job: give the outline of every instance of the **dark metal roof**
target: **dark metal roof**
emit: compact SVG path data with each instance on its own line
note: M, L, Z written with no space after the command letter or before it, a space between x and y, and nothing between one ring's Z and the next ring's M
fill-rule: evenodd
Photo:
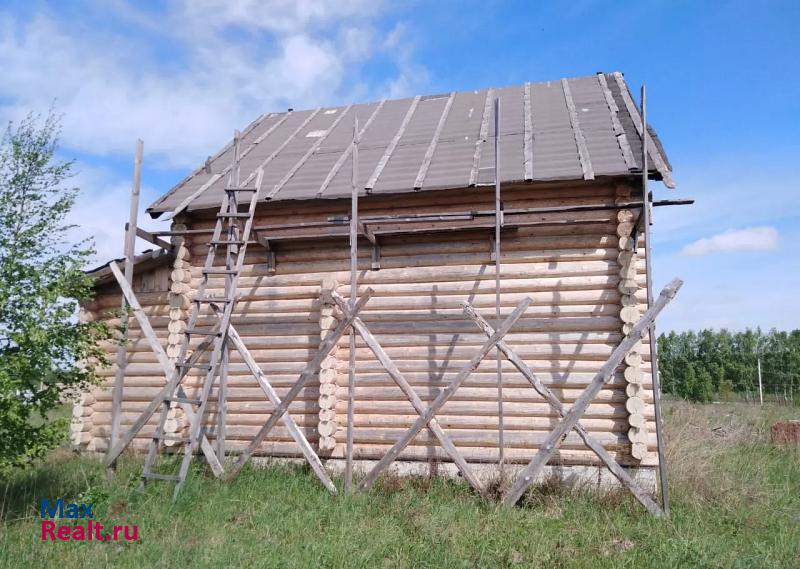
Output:
M241 137L241 181L252 186L258 167L264 168L262 195L271 200L338 198L350 196L352 163L351 158L354 118L358 119L360 134L358 184L369 195L467 187L494 183L494 126L492 101L496 96L500 102L500 182L590 180L600 176L627 175L641 169L641 117L622 75L617 72L509 87L462 92L263 115L246 128ZM162 213L218 207L232 161L232 141L218 154L150 206L148 210L154 216ZM649 167L653 176L673 188L669 164L655 132L649 127Z
M173 253L164 249L148 249L139 254L134 257L134 264L137 273L144 272L171 263L174 259ZM116 282L109 265L113 262L123 265L125 261L125 257L114 259L96 267L85 271L85 273L94 278L94 287Z

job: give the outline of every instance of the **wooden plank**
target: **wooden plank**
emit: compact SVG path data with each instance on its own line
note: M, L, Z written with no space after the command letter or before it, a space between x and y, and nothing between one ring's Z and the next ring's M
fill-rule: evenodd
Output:
M137 226L135 230L137 236L167 251L173 251L173 246L170 242L166 241L151 233Z
M272 199L291 179L303 165L319 148L348 112L349 112L353 105L351 104L346 107L327 130L324 135L318 138L317 140L308 150L292 167L276 185L272 189L267 195L265 199Z
M111 269L130 305L144 335L156 356L166 377L174 377L174 366L165 353L152 328L134 293L115 263L110 263ZM109 445L109 450L105 459L105 465L110 466L127 447L136 435L147 422L169 392L171 387L169 381L131 427L116 445ZM212 470L216 476L220 476L224 470L217 459L213 447L204 435L201 444L201 448ZM181 406L189 421L193 421L194 411L190 405L183 404ZM195 352L197 360L205 350L200 346ZM182 388L178 394L185 397Z
M484 106L478 140L476 142L473 158L473 162L468 183L470 187L477 185L482 151L484 145L488 138L489 121L491 114L491 107L493 99L494 89L488 89Z
M635 170L637 166L629 143L624 129L618 118L619 109L608 86L606 78L604 73L601 72L597 74L598 81L603 92L609 110L612 123L612 127L626 165L629 170Z
M652 499L630 476L625 469L619 465L601 443L595 439L582 427L580 423L576 423L574 429L585 443L603 462L612 473L640 502L654 516L659 517L663 513ZM550 405L557 413L559 417L563 418L565 414L564 406L553 393L505 341L501 340L497 345L497 349L503 354L528 381L531 385ZM465 314L489 337L493 334L494 330L488 322L476 312L472 306L467 306L464 310Z
M230 352L226 335L221 340L221 348L218 383L217 404L217 429L216 438L217 456L220 462L224 464L227 424L228 371ZM232 188L239 187L241 174L241 136L238 130L234 134L234 144L232 162L227 187ZM238 229L237 218L222 218L218 217L218 221L224 223L228 220L225 241L236 241L239 237L237 233ZM225 298L235 298L234 288L236 274L229 274L225 279ZM228 244L225 248L225 266L227 270L233 269L234 255L234 248ZM238 195L233 193L227 196L227 204L226 211L238 210ZM213 372L213 364L208 372Z
M442 113L433 136L430 142L414 183L414 189L418 190L422 188L426 176L439 141L443 129L451 108L455 96L455 92L451 92Z
M373 189L405 131L418 105L421 97L417 95L413 100L401 124L392 140L390 142L369 179L365 185L365 190L370 191Z
M567 79L561 79L561 82L564 94L565 102L569 112L570 121L572 128L578 152L580 164L583 171L583 176L585 180L594 180L594 174L587 146L581 129L579 120L569 85Z
M345 162L349 157L353 151L353 145L348 145L344 152L340 156L327 175L317 192L317 197L321 197L332 181L338 173ZM386 99L382 99L370 116L359 133L359 139L363 137L364 134L372 123L375 118L386 102Z
M533 181L533 131L532 114L531 85L528 81L524 86L524 131L523 144L524 166L524 177L525 181Z
M638 134L642 139L644 130L642 127L642 122L639 110L631 97L630 93L621 73L614 72L614 78L620 90L621 96ZM652 158L657 170L661 174L664 184L669 188L673 189L675 184L670 171L648 131L646 134L647 144L651 149L648 150L648 155Z
M500 148L500 105L499 98L495 98L495 142L494 146L495 156L495 207L494 211L495 227L495 232L492 240L495 270L495 310L496 324L499 328L501 322L500 306L501 300L501 230L503 223L503 214L501 198L500 169L501 165ZM499 350L496 355L498 426L498 463L501 479L504 475L505 448L504 435L503 392L503 382L502 359Z
M289 413L282 415L282 420L288 432L298 445L309 464L325 487L333 494L337 493L336 488L325 469L319 458ZM253 376L266 395L271 404L277 407L282 403L280 398L249 351L233 325L229 325L228 338L239 352Z
M309 114L309 115L284 141L281 145L262 161L256 169L249 174L242 185L244 187L255 179L259 171L263 171L267 165L271 163L295 138L309 123L321 110L321 108L317 108Z
M642 337L654 319L673 298L682 285L681 279L673 279L662 291L658 300L646 312L632 330L615 349L609 358L568 412L546 439L540 450L523 470L519 474L504 500L507 505L514 505L531 484L535 481L541 470L557 449L563 437L574 428L580 418L606 382L612 377L628 352Z
M230 479L238 475L244 465L280 419L308 381L312 379L319 371L321 363L352 324L352 318L345 318L337 326L331 334L321 343L315 356L306 366L298 379L286 395L279 406L275 409L265 423L231 469L228 478ZM353 310L351 316L355 317L371 297L373 293L372 289L367 289Z
M424 410L424 404L412 387L370 331L359 318L353 318L353 327L361 335L365 342L389 375L397 384L412 404L417 413L422 414ZM436 418L432 417L428 424L428 427L457 466L464 477L477 491L482 492L482 486L470 467L449 437L439 424ZM346 317L351 311L344 299L334 291L333 299Z
M137 222L141 180L141 169L143 157L143 140L138 140L136 145L129 217L129 221L126 227L124 250L125 259L124 276L126 283L132 283L134 270L135 240L137 232ZM117 366L113 390L113 403L110 441L111 445L116 444L119 434L121 408L123 397L125 369L127 364L127 323L128 319L127 310L128 304L124 294L121 303L122 314L120 324L123 330L122 340L117 349L116 362ZM110 476L113 471L109 471Z
M368 474L361 481L358 486L359 491L364 491L371 487L383 471L391 464L416 436L430 421L436 413L452 396L456 391L478 366L486 355L493 349L496 344L511 328L521 317L532 301L529 297L520 302L516 308L498 328L494 335L486 341L469 362L462 367L457 375L446 388L442 389L434 400L415 422L413 426L400 438Z
M354 307L356 302L358 281L358 244L359 222L357 177L358 173L358 121L356 116L354 121L352 146L351 197L350 228L350 308ZM347 417L345 460L345 492L349 494L352 490L354 420L356 369L355 351L356 347L354 330L350 329L349 345Z
M670 513L668 477L662 427L660 396L660 382L658 361L658 341L649 342L650 357L653 387L653 399L655 415L657 447L659 462L659 474L663 511L667 517ZM647 164L647 156L648 148L647 139L644 138L642 148L642 197L644 204L640 216L644 225L647 304L648 308L653 305L651 249L651 226L648 185ZM641 102L642 128L646 126L646 90L643 84L641 90ZM648 332L650 338L657 338L655 319L653 321Z

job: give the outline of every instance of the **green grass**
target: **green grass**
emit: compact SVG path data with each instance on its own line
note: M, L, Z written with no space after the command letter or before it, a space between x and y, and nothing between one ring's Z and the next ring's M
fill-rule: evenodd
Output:
M123 463L115 482L107 482L99 462L61 450L42 464L1 483L0 567L376 567L741 567L800 568L800 450L770 444L764 429L779 415L797 416L796 410L769 408L765 410L737 404L694 406L670 403L665 414L668 423L672 493L672 517L667 521L655 520L625 494L562 490L550 483L533 490L518 508L506 508L476 497L464 484L440 479L384 479L369 495L331 498L308 470L297 466L246 470L233 483L214 480L197 467L176 504L171 506L169 484L153 484L143 495L137 492L139 464L131 460ZM94 502L95 518L105 524L139 524L140 540L134 543L46 543L39 540L38 498L56 496Z

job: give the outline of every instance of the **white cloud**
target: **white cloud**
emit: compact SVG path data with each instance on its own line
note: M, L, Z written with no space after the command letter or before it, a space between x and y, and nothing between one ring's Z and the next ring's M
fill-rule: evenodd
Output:
M211 25L217 27L235 26L260 29L280 33L294 33L312 26L327 25L357 17L369 17L375 15L382 7L383 2L372 0L190 0L183 0L179 5L178 10L183 18L193 24Z
M777 231L774 227L767 226L763 227L755 227L738 230L729 230L706 238L702 238L685 246L681 252L685 255L705 255L716 252L749 251L762 251L776 249L779 243L779 236Z
M369 41L378 36L376 19L383 8L381 3L367 0L323 1L188 0L169 5L164 13L147 12L132 3L116 2L113 15L134 28L133 32L92 25L92 21L62 20L44 8L27 20L0 11L0 68L4 70L0 90L0 121L18 118L31 110L46 110L55 99L58 110L64 114L63 145L91 155L128 155L134 139L144 138L149 159L174 167L191 168L224 144L235 128L242 128L264 112L337 103L354 95L375 97L396 92L396 81L406 89L415 83L408 77L412 56L410 50ZM359 68L376 56L387 60L388 80L365 86ZM421 68L415 77L426 77Z
M81 167L77 169L75 176L69 179L68 185L80 188L80 192L73 208L67 216L67 222L76 226L69 235L70 241L75 242L88 238L93 238L96 251L94 262L90 267L123 256L124 226L129 218L129 208L131 192L131 180L119 176L109 169L97 167L93 168ZM169 225L152 219L144 213L143 209L160 192L145 185L140 190L140 209L137 221L137 226L150 231L167 230ZM155 247L138 238L136 253Z

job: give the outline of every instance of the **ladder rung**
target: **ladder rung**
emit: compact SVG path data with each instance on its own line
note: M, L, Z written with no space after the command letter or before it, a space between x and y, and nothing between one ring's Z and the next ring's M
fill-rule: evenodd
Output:
M201 303L227 303L232 302L233 299L227 298L222 298L206 297L204 298L194 298L192 302Z
M251 216L249 212L219 212L216 217L223 218L248 218Z
M253 193L257 191L256 188L225 188L224 190L227 192L251 192Z
M218 330L208 329L187 328L184 332L187 335L195 335L216 336L221 336L222 332Z
M185 398L186 397L172 396L165 397L165 401L180 403L184 403L198 406L202 404L202 400Z
M246 241L240 240L216 240L210 242L214 245L244 245Z
M191 439L187 437L183 437L172 435L168 435L154 435L153 438L155 440L167 441L176 442L185 442L187 443L191 441Z
M188 363L184 362L182 363L175 363L176 367L185 368L191 368L200 369L208 371L211 369L211 366L208 364Z
M169 481L173 481L177 482L181 480L181 477L177 475L169 475L156 473L144 472L142 474L142 478L157 480Z
M204 268L202 271L203 274L210 275L223 275L238 274L238 271L234 269L222 269L212 268L208 269Z

